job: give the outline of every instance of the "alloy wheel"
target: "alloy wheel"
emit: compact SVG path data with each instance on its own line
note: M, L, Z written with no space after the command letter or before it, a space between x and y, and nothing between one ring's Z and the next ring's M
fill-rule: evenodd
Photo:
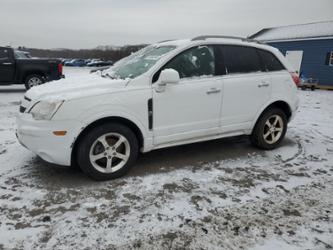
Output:
M125 137L120 134L116 133L109 133L101 136L95 140L90 149L89 158L92 165L97 171L104 173L111 173L119 170L126 164L129 159L130 155L130 146L129 142Z
M36 86L41 85L43 83L41 79L37 77L33 77L29 79L28 84L30 88Z
M275 115L270 116L265 123L264 128L263 139L264 137L265 142L269 144L273 144L277 142L281 137L283 132L284 124L283 120L280 116L275 114Z

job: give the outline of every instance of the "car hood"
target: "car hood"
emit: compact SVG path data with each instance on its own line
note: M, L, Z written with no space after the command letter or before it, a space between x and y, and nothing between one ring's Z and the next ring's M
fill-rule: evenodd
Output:
M78 77L72 77L69 79L64 79L43 84L32 88L27 92L25 96L29 99L36 101L43 100L66 100L107 93L120 91L120 90L125 88L129 80L114 80L106 77L104 78L100 76L101 75L96 73Z

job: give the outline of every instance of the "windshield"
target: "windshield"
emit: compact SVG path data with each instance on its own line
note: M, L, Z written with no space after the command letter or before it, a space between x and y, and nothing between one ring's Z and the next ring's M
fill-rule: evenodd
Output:
M125 79L129 78L132 79L146 72L155 65L158 60L168 53L176 48L175 46L160 46L152 45L142 49L135 53L119 61L113 66L102 73L102 76L108 76L112 78L121 79Z
M21 51L17 51L17 49L14 54L15 54L15 58L18 59L24 59L31 58L31 57L28 52Z

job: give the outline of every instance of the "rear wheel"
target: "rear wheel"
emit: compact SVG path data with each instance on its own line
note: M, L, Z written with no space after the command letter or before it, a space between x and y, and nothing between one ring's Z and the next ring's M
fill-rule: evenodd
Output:
M287 118L284 112L281 109L273 108L264 112L261 116L257 122L250 138L253 145L263 149L272 149L276 148L280 144L284 137L287 130Z
M103 125L92 129L81 141L78 148L77 160L81 169L92 178L96 180L107 180L117 178L126 174L137 158L138 154L138 140L132 130L121 124L111 123L107 123Z
M35 86L36 86L40 85L44 83L44 80L42 76L41 75L33 74L28 76L27 76L25 80L25 86L27 90Z

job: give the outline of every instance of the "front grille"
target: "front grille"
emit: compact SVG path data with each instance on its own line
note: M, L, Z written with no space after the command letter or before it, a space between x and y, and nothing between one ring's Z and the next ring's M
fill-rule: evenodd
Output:
M24 113L26 109L25 107L21 106L20 105L19 111L20 113Z

